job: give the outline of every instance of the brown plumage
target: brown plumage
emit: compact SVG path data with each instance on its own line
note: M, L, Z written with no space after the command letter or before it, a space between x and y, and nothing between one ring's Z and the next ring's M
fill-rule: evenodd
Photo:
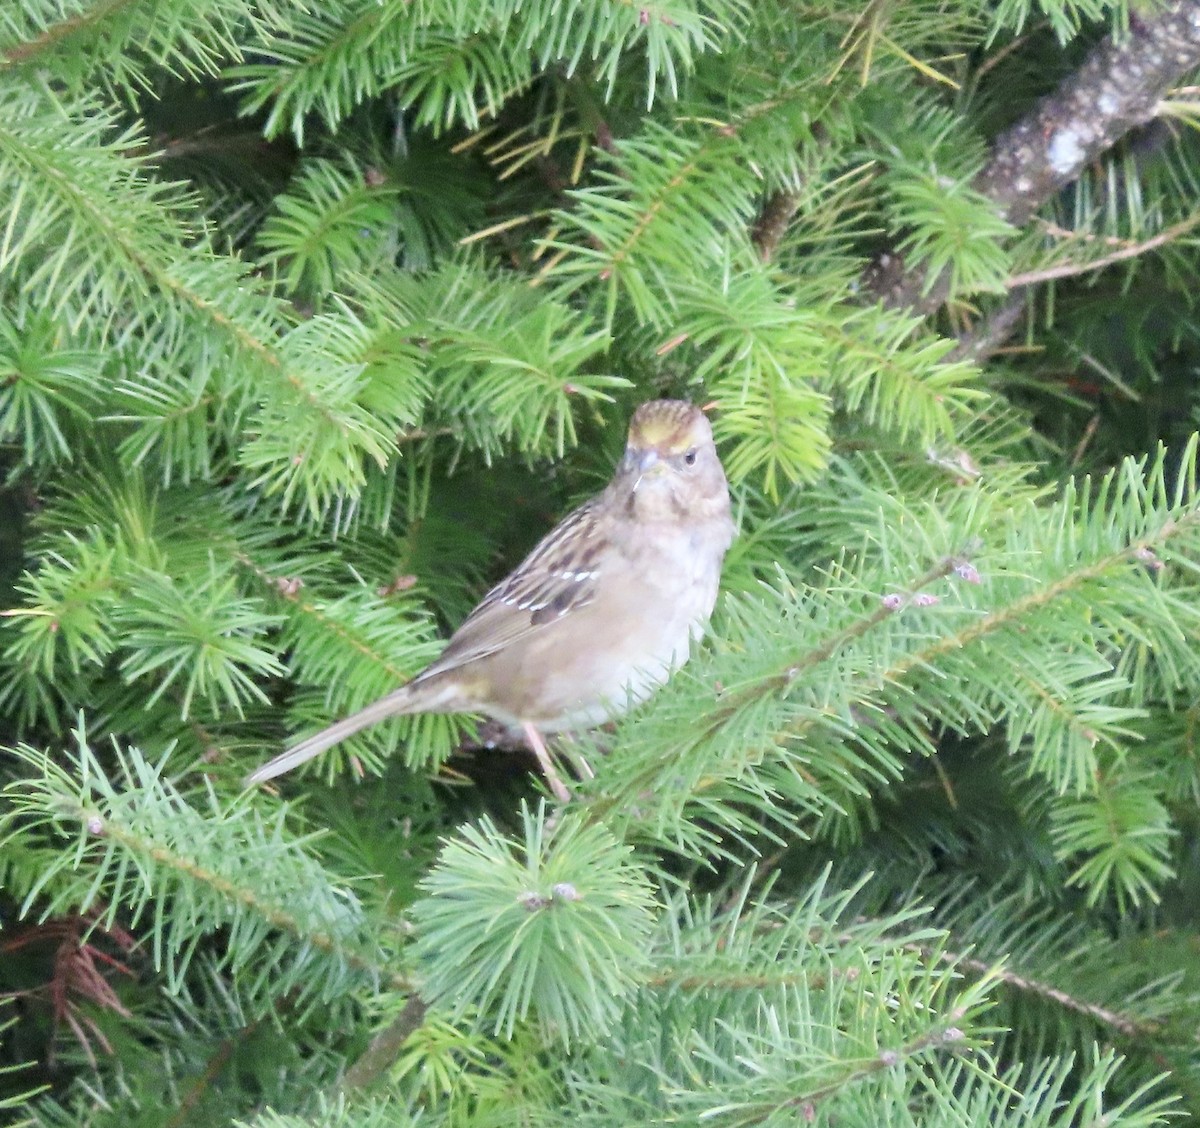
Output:
M681 401L661 400L640 405L631 420L626 451L607 489L565 517L506 579L493 588L452 636L442 654L412 680L376 702L304 740L255 771L247 782L256 784L286 772L369 725L395 715L429 712L484 714L525 735L558 797L566 798L539 734L598 725L648 697L687 658L691 642L701 633L715 603L722 561L733 535L728 488L707 420L698 408Z

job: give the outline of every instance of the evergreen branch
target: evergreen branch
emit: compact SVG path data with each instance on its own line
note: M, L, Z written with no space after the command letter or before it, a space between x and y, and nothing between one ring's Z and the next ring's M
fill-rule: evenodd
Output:
M162 1123L162 1128L187 1128L194 1123L193 1114L206 1093L212 1090L221 1074L230 1063L236 1053L261 1027L266 1018L260 1016L241 1027L236 1033L221 1040L214 1053L210 1055L203 1071L181 1095L177 1106L170 1117Z
M5 789L11 805L4 821L9 840L26 843L37 826L77 840L73 849L61 851L26 895L25 912L48 890L51 912L70 906L85 911L104 896L100 923L110 922L121 908L129 911L135 924L148 914L156 959L176 982L193 956L201 935L221 925L229 930L229 960L239 969L265 956L268 969L257 972L260 984L274 990L331 995L344 990L347 970L408 991L409 981L390 967L379 942L378 922L369 922L355 898L331 882L304 848L307 841L283 835L282 807L272 828L253 812L246 797L221 810L209 793L210 813L205 818L153 767L134 751L118 754L129 787L113 785L79 732L79 778L38 750L19 746L14 755L41 774L12 783ZM312 966L317 951L328 957L324 966ZM294 899L298 887L306 890L303 900Z
M326 599L303 594L304 585L295 561L283 562L284 575L265 567L240 550L236 560L259 579L288 609L281 645L290 652L290 674L298 690L289 703L289 721L293 731L314 731L327 723L329 716L352 713L410 680L412 676L435 657L445 643L438 635L429 609L418 603L399 613L375 591L361 585ZM471 721L439 713L392 718L343 743L340 750L321 759L326 778L331 778L346 762L359 777L366 767L375 768L402 746L407 764L422 771L439 764L460 744L464 731L470 731Z
M1165 517L1155 534L1143 537L1090 563L1071 570L1054 580L1015 599L1004 607L995 609L960 630L943 636L928 646L914 652L879 674L877 682L881 686L903 678L915 670L936 666L936 659L950 652L961 650L1003 628L1028 617L1033 613L1122 565L1137 564L1145 559L1152 546L1164 544L1171 539L1200 525L1200 511L1194 511Z
M965 976L983 975L1002 989L996 1002L1004 1005L1010 1018L999 1023L1011 1027L1008 1052L1019 1055L1028 1038L1037 1039L1049 1013L1084 1047L1099 1037L1118 1040L1126 1053L1144 1055L1156 1071L1170 1071L1173 1084L1187 1088L1193 1064L1185 1062L1190 1016L1198 998L1188 972L1191 962L1185 947L1175 951L1171 931L1113 936L1103 924L1064 910L1056 880L1049 901L1032 901L1026 891L997 891L993 875L978 883L936 878L924 893L937 906L934 920L955 938L955 951L915 943L928 958L958 966ZM1131 942L1143 957L1126 960ZM1031 1007L1033 999L1048 1004L1043 1008ZM877 889L884 905L890 895Z
M651 991L673 999L690 993L707 1000L717 991L728 997L744 992L767 997L800 987L821 992L861 981L864 961L889 961L896 947L919 954L919 939L930 935L923 929L899 942L892 935L912 914L902 912L885 921L856 921L850 932L838 933L834 921L846 912L856 890L828 889L825 877L819 878L796 903L784 905L745 904L753 874L748 877L729 908L715 915L708 906L694 907L678 900L662 925L667 967L657 960L637 974L638 993ZM367 1087L386 1072L405 1042L424 1019L426 1004L412 994L398 1016L374 1037L369 1047L344 1075L338 1092ZM594 874L585 888L555 886L555 894L538 904L531 889L547 888L556 875L534 871L522 877L524 912L567 912L574 897L597 899L600 894ZM461 886L439 877L443 897L452 893L459 901L491 916L490 897L470 873L455 874ZM549 864L568 872L582 872L580 859L536 859L537 868ZM509 859L502 856L491 859L493 877L503 884ZM813 967L812 949L823 951L830 957L824 967ZM688 931L682 939L676 932L678 916L687 920ZM540 974L562 973L548 957ZM561 851L575 846L552 837L548 844ZM581 823L556 829L555 835L577 833ZM526 927L521 946L535 948L535 940ZM768 970L751 971L751 963ZM423 906L417 915L428 915Z
M747 972L735 972L705 971L700 973L690 972L683 968L668 968L654 973L645 980L644 986L651 989L694 991L706 990L751 991L802 986L816 990L828 989L835 975L854 975L854 971L848 969L831 974L824 972L798 969L770 974L759 974Z
M604 154L595 185L568 192L572 208L554 213L562 230L576 237L547 239L541 246L558 251L536 272L533 285L555 278L566 292L599 282L603 285L607 323L611 324L620 296L627 298L640 317L660 327L667 321L674 289L665 272L683 272L701 278L711 273L726 241L749 248L747 225L753 210L757 182L753 172L743 165L741 147L734 134L715 130L682 134L650 119L637 136L617 142L611 154ZM696 240L697 230L713 230L721 238ZM709 191L714 177L724 182L719 194Z
M58 46L61 41L97 23L101 23L113 13L140 0L99 0L93 6L74 16L57 21L44 29L34 38L5 50L0 57L4 64L11 65L25 64L39 54Z
M31 216L41 207L72 223L72 236L50 259L83 246L82 255L110 284L98 286L87 298L102 305L128 306L127 295L149 284L198 316L201 324L212 325L235 346L275 369L282 367L275 349L262 337L263 328L278 318L278 306L263 290L247 291L245 271L235 261L184 245L191 232L177 220L186 198L170 187L154 184L140 176L139 164L125 156L138 139L130 133L107 145L97 141L96 130L113 124L101 106L93 101L77 103L75 118L66 110L56 112L38 104L21 106L13 116L0 119L0 147L42 195L36 200L21 200ZM78 258L60 296L54 292L65 262L52 271L46 297L61 308L87 274ZM5 242L2 256L11 259L27 248ZM43 143L51 130L57 138L53 149ZM159 328L162 338L171 339L171 324ZM39 224L29 223L30 236L37 234ZM73 130L63 144L63 125ZM192 324L192 332L205 333L200 325ZM47 232L42 239L52 243L54 237Z
M175 221L185 200L176 190L142 180L136 163L124 156L135 139L129 134L112 144L98 144L94 133L106 123L99 106L80 103L78 110L89 114L86 125L67 119L74 131L67 146L57 140L63 121L55 121L56 144L51 148L44 142L55 117L38 104L15 115L15 127L0 119L0 146L38 187L56 219L68 217L87 234L70 239L39 268L42 273L52 266L49 285L40 280L50 302L63 306L90 274L78 261L57 260L75 248L107 283L92 287L87 302L108 305L105 321L119 311L128 317L129 295L150 286L168 298L172 313L183 313L185 324L161 315L148 319L147 335L166 360L182 361L181 350L207 337L205 325L216 329L239 354L247 355L280 378L283 386L317 422L329 443L335 434L338 442L381 458L383 435L373 436L356 405L336 404L303 366L304 359L292 342L303 341L311 348L316 332L311 324L299 326L287 337L271 340L286 324L279 303L259 287L247 285L246 271L235 259L183 244L187 229ZM285 459L293 475L321 470L308 463L298 469ZM0 256L8 258L25 248L3 245ZM334 444L324 462L334 463L340 451ZM329 348L334 335L330 330L322 344ZM68 274L56 296L60 274ZM24 200L32 214L38 203ZM347 466L337 467L344 483ZM280 351L290 347L288 364Z
M24 1113L47 1128L159 1118L291 1128L570 1122L575 1128L828 1121L846 1125L1149 1128L1200 1108L1193 857L1200 839L1200 547L1193 447L1174 442L1195 420L1200 321L1193 291L1200 167L1189 89L1152 100L1148 87L1200 52L1197 0L916 0L859 5L755 0L0 0L0 480L0 730L65 731L80 710L113 747L21 749L0 762L0 916L88 912L94 949L118 920L148 967L120 998L129 1014L67 1015L53 1091ZM437 653L442 630L550 518L612 468L632 405L657 394L708 402L739 520L711 640L642 707L562 748L597 770L566 809L513 819L508 764L476 756L472 787L437 787L430 775L474 722L438 715L388 720L323 759L313 777L389 761L385 786L291 784L305 806L229 791L242 759L381 697ZM885 309L860 283L863 251L889 239L916 313ZM1173 446L1098 479L1065 480L1169 429ZM1051 405L1039 371L1078 362L1103 375ZM0 959L0 996L55 952L26 943ZM1016 329L1028 339L987 382L965 360L990 356ZM28 1007L13 1043L48 1061L38 1010ZM945 300L956 342L932 333L921 312ZM264 126L291 138L265 154L244 139ZM69 1022L112 1057L90 1063ZM0 1065L0 1108L21 1085ZM1035 320L1030 293L1054 299Z
M592 1031L609 1028L618 1021L624 1005L638 990L650 962L646 949L652 930L654 897L643 868L609 830L568 810L551 821L544 801L534 810L522 805L522 838L507 838L486 818L449 841L421 886L425 896L410 909L416 934L414 956L422 971L422 993L458 1019L467 1014L511 1038L518 1022L535 1019L548 1038L568 1048Z
M1014 672L1014 677L1018 684L1024 686L1031 700L1038 703L1041 708L1055 717L1061 729L1076 736L1081 740L1092 744L1096 743L1098 737L1095 731L1090 727L1086 718L1082 717L1071 707L1075 702L1065 702L1048 687L1025 671L1019 669Z
M711 266L712 255L734 253L736 269L743 269L752 245L768 261L784 236L789 219L806 199L799 186L802 175L797 151L816 152L825 132L812 122L817 105L830 101L829 92L810 78L772 73L761 76L762 86L741 92L731 111L717 118L708 113L680 118L680 125L669 129L652 119L645 121L637 135L604 146L597 184L567 193L573 207L556 212L560 227L577 237L573 243L552 235L540 247L557 250L535 274L534 285L548 278L564 279L569 289L593 281L604 282L610 320L618 294L625 293L643 318L662 324L674 311L664 297L673 289L668 278L647 275L674 259L678 272L699 278L727 268ZM751 230L751 218L763 185L784 185L770 197ZM696 239L697 231L712 231L716 239ZM715 193L701 187L715 181L722 185ZM820 159L834 161L832 154L821 151Z
M535 78L535 65L545 71L556 66L570 75L588 63L595 69L595 81L612 83L629 51L638 46L646 67L647 103L652 103L660 78L675 97L679 72L691 68L693 55L717 49L741 19L743 0L716 5L728 19L725 28L683 3L661 18L649 8L596 0L546 8L515 4L413 6L400 0L367 3L343 0L286 21L253 52L263 59L235 71L249 111L272 103L265 129L270 136L286 126L302 141L306 114L315 108L332 130L358 103L387 91L396 91L415 122L437 128L461 123L477 128L481 100L491 115Z
M264 899L250 882L236 882L201 864L128 829L117 826L97 815L94 810L81 806L73 807L63 804L56 812L58 818L76 820L93 836L110 840L125 848L131 855L148 859L175 873L212 890L223 900L253 912L272 927L290 933L297 941L310 945L387 984L394 990L411 990L411 981L406 977L390 970L388 965L347 948L343 941L327 930L306 928L297 914L287 908L285 902Z
M1042 555L1048 566L1042 575L1026 576L1024 564L997 585L998 606L965 597L982 579L969 563L944 556L932 575L956 571L964 582L963 606L954 627L917 621L879 631L907 601L918 608L939 602L923 592L878 594L884 581L877 575L846 577L866 613L849 618L844 600L824 613L816 596L806 609L788 587L777 593L786 636L814 619L838 625L808 655L794 678L786 673L801 660L750 659L765 622L743 625L741 643L731 640L728 665L711 664L701 678L708 705L698 713L667 688L665 708L629 722L631 734L644 725L648 735L610 752L607 768L608 788L586 798L589 816L637 830L686 854L706 857L737 835L769 835L768 816L790 834L804 834L796 819L835 811L844 819L871 797L872 784L903 773L907 758L933 752L932 718L941 729L966 733L1006 727L1013 752L1027 745L1031 769L1049 779L1058 795L1075 794L1054 825L1056 854L1086 859L1072 879L1095 897L1114 888L1118 898L1151 895L1169 874L1162 857L1170 842L1169 822L1144 784L1135 790L1128 779L1116 835L1102 835L1096 797L1097 746L1119 746L1136 711L1119 704L1128 682L1112 665L1129 646L1143 646L1168 668L1197 669L1173 609L1163 606L1152 617L1129 610L1147 590L1147 563L1158 559L1152 549L1178 537L1188 542L1174 557L1186 566L1200 519L1182 484L1173 505L1165 495L1161 460L1147 473L1127 465L1124 478L1107 479L1095 500L1068 495L1046 516L1030 507L1034 523L1007 550ZM1119 597L1112 588L1082 621L1073 598L1080 589L1128 568L1129 582ZM982 534L994 522L976 499L962 498ZM1062 645L1068 647L1052 674L1037 656ZM879 547L892 569L903 546L888 538ZM947 517L905 512L918 527ZM1135 834L1138 819L1154 815L1153 833ZM757 815L740 821L729 808L738 801ZM1180 480L1189 482L1194 451L1188 447ZM845 654L825 676L811 676L839 653ZM982 642L1003 631L1004 643L989 651ZM1070 640L1087 637L1087 651L1071 651ZM642 806L646 795L657 797L652 811ZM654 747L653 757L633 750Z
M236 559L255 574L272 592L288 602L300 614L310 619L369 662L378 667L397 685L403 684L413 675L413 668L404 669L394 663L393 659L370 641L329 614L327 605L300 598L299 586L294 586L287 578L274 575L242 552L234 554Z
M840 650L892 617L931 584L951 573L960 562L955 558L947 557L918 577L903 594L881 602L877 608L821 642L803 654L792 657L783 668L768 673L741 691L721 693L714 706L702 713L703 726L699 735L700 739L712 739L748 706L762 700L775 698L786 692L803 673L826 661ZM661 773L660 761L648 761L617 789L607 795L602 793L586 799L588 816L604 820L614 812L627 806L629 796L642 794L653 788ZM818 719L811 716L800 722L801 729L817 725ZM763 743L771 745L777 737Z
M25 167L26 173L42 183L52 186L58 196L72 213L92 226L108 246L134 267L145 278L163 280L165 273L162 262L153 262L143 243L135 239L131 229L122 229L113 213L103 208L109 201L87 192L77 178L76 170L61 161L61 153L51 153L30 142L8 123L0 127L0 143Z
M2 22L21 39L0 49L0 70L20 76L39 70L55 87L81 93L98 86L131 99L152 87L154 69L159 66L179 76L215 75L227 58L240 56L239 33L262 17L249 0L207 0L201 5L188 0L14 0L13 6L23 10L14 18Z
M639 213L632 217L634 222L619 244L608 250L607 265L599 274L600 281L605 281L614 273L620 271L647 229L651 226L675 193L679 192L686 183L696 175L706 154L698 148L693 156L683 161L678 167L664 182L656 195L647 201Z
M611 401L613 390L629 386L625 377L594 371L595 358L611 346L611 337L567 302L555 300L511 276L500 275L472 259L450 260L426 276L396 275L369 283L367 297L374 313L384 321L402 320L409 327L402 340L420 358L423 377L438 390L439 415L454 424L454 434L489 460L512 445L523 454L558 457L578 441L575 416L584 406Z
M420 660L418 655L415 666L403 667L360 631L346 624L329 613L329 606L307 601L297 600L296 607L299 612L360 657L378 668L385 678L394 685L401 685L412 677L415 669L420 670ZM440 643L434 640L426 643L435 647Z
M1049 811L1049 832L1057 858L1074 866L1065 879L1068 885L1086 889L1086 904L1094 906L1111 891L1117 910L1123 912L1145 900L1155 904L1160 900L1162 887L1176 874L1171 858L1171 841L1176 832L1152 776L1145 770L1119 761L1094 772L1087 795L1058 797Z
M264 38L251 52L267 61L248 64L234 70L234 90L246 92L243 104L245 112L255 112L272 103L263 128L266 137L275 137L289 126L298 141L303 142L305 114L316 107L331 128L365 97L378 92L379 74L384 71L376 44L381 32L397 22L395 8L379 3L354 4L346 0L297 15Z
M141 264L145 274L166 292L179 299L230 337L241 347L271 368L281 369L282 365L276 349L261 336L243 323L210 295L205 294L182 278L166 270L160 270L157 264L147 261ZM297 391L307 394L307 390L294 375L286 372L282 374ZM266 305L273 304L267 294L259 294ZM309 395L309 402L315 406L320 406L315 396Z
M369 270L372 261L383 262L395 255L395 219L400 189L396 184L376 183L365 171L331 161L308 161L293 175L287 193L280 195L257 236L258 244L266 250L262 263L269 268L283 267L283 281L289 290L311 295L314 301L335 290L339 274Z
M985 1004L986 985L980 981L963 990L949 966L917 950L939 933L918 926L902 941L895 933L919 915L908 907L889 920L866 920L852 911L867 882L831 888L828 869L821 869L793 900L780 903L752 895L754 873L747 874L729 894L730 907L717 909L716 898L693 905L669 904L664 936L667 966L686 974L687 961L694 967L691 986L648 991L636 1005L689 1033L688 1038L657 1043L654 1031L635 1024L619 1050L632 1060L648 1062L661 1092L671 1094L671 1121L711 1120L726 1125L750 1125L788 1114L815 1119L817 1106L864 1084L890 1066L941 1048L956 1052L971 1048L970 1022ZM752 1001L760 1020L748 1025L731 1022L741 999ZM875 1014L865 1022L864 1005Z
M976 386L974 370L952 358L953 348L942 338L910 339L913 325L907 314L895 320L885 312L869 308L848 322L829 319L819 327L842 364L828 379L851 410L861 410L868 421L886 421L903 438L915 433L925 443L954 433L954 415L975 406L986 394Z
M916 1037L897 1049L884 1050L874 1058L850 1064L836 1078L791 1097L781 1106L770 1104L728 1122L737 1128L765 1122L773 1118L780 1107L798 1110L805 1120L816 1120L816 1105L841 1091L874 1075L893 1068L902 1062L922 1055L931 1050L960 1050L965 1039L963 1031L952 1023L962 1020L952 1012L947 1023Z
M1102 1026L1108 1027L1127 1037L1153 1037L1161 1032L1162 1024L1135 1020L1103 1006L1077 998L1062 989L985 961L954 952L942 951L934 953L927 953L958 968L974 972L1019 991L1050 1001L1072 1012L1086 1016Z
M734 714L759 697L785 693L800 676L829 659L849 643L860 638L910 604L919 593L935 582L965 565L961 557L947 557L927 570L900 593L885 598L876 609L799 656L777 673L768 675L738 694L725 695L712 716L705 735L714 735Z

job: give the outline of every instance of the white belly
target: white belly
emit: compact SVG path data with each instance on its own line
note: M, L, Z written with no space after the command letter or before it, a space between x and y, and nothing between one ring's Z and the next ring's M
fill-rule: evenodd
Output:
M575 688L574 698L562 717L545 725L545 731L595 727L649 698L689 657L692 643L701 637L716 600L719 582L719 563L696 551L689 538L671 537L650 568L643 559L621 582L639 585L642 595L637 601L642 612L623 635L619 645L589 657L586 647L586 633L581 633L582 650L563 671L564 692L569 684ZM586 614L581 614L577 628L584 630Z

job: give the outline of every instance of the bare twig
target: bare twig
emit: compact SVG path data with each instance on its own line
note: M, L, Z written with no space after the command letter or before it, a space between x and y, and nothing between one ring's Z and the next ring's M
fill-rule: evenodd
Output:
M1011 290L1046 281L1083 274L1136 257L1173 241L1200 225L1200 212L1164 230L1152 237L1135 243L1128 243L1116 250L1088 262L1064 263L1011 276L1006 283Z
M1079 442L1074 450L1071 461L1072 468L1078 467L1082 460L1087 448L1097 431L1102 418L1099 413L1094 413L1090 419Z
M972 328L959 336L957 345L945 358L947 362L966 361L981 363L989 358L1005 344L1019 325L1026 310L1027 296L1024 287L1012 290L1003 304L990 312Z
M366 1088L382 1077L397 1058L402 1047L407 1040L423 1023L426 1011L426 1005L417 994L412 994L397 1017L374 1037L366 1050L349 1068L343 1076L339 1089L344 1093Z
M939 959L961 969L983 975L990 974L1010 988L1048 1000L1070 1011L1086 1016L1096 1022L1130 1038L1153 1036L1161 1031L1160 1023L1140 1022L1116 1011L1076 997L1055 986L1022 976L979 959L950 952L938 953Z

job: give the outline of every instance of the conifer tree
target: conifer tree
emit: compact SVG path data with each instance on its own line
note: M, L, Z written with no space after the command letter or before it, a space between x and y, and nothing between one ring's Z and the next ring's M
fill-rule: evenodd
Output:
M1200 508L1197 495L1198 264L1200 0L1151 5L1102 0L647 0L324 0L10 0L0 14L0 529L0 1109L37 1126L752 1125L1150 1125L1200 1120ZM425 666L474 603L562 514L608 479L635 404L664 395L709 404L740 528L707 642L651 702L562 749L576 776L568 805L552 802L526 757L469 717L404 717L370 728L269 789L245 790L245 774L294 740L377 698Z

